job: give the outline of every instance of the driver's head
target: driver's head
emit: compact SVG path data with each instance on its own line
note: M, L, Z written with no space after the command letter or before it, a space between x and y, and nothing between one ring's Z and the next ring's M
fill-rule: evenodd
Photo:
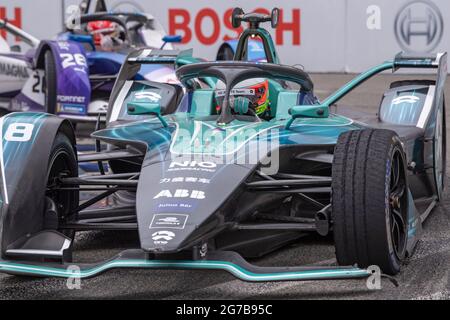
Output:
M112 21L101 20L99 21L92 21L87 24L87 29L89 33L93 36L94 43L97 48L103 51L112 51L117 44L120 44L120 28L118 24Z
M253 111L253 113L260 117L266 116L269 110L269 97L268 80L261 78L253 78L241 82L236 85L230 92L230 106L234 106L234 101L239 97L247 98L250 102L249 108ZM217 111L219 112L223 103L225 95L225 86L223 82L219 81L216 87L215 95L217 107Z

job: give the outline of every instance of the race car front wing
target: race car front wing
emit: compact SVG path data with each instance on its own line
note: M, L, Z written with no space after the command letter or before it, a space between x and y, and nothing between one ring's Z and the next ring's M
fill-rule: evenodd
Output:
M62 264L38 262L34 263L15 261L6 261L0 260L0 272L17 275L44 277L77 278L90 278L112 269L124 268L157 269L219 270L228 272L240 280L251 282L294 281L317 280L346 279L357 279L369 277L372 273L368 270L355 267L329 266L273 267L262 267L250 264L235 252L219 251L209 253L207 258L196 260L154 260L148 258L148 253L142 250L132 249L122 252L112 259L98 264Z

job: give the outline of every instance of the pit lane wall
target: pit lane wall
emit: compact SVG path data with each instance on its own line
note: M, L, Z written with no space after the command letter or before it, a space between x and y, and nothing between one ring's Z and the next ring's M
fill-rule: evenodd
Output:
M394 54L402 50L424 53L440 51L450 51L450 31L446 26L450 21L450 0L307 0L303 1L281 0L262 0L258 1L240 0L166 0L162 1L136 0L106 0L110 10L135 11L151 13L163 24L169 33L184 35L183 48L194 48L195 55L214 60L218 48L223 41L237 36L236 31L232 29L230 19L232 7L240 6L246 11L256 10L269 13L272 7L277 6L282 9L280 26L277 31L272 31L282 62L289 65L300 64L309 72L359 72L386 59L391 59ZM0 17L5 17L39 38L52 38L61 28L69 6L79 4L80 0L2 0L0 4ZM15 39L8 38L8 42L14 45Z

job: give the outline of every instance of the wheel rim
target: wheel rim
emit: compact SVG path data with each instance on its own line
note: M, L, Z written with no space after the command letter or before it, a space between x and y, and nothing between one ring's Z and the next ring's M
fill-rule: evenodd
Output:
M407 197L405 173L404 172L402 156L400 150L396 149L392 159L390 178L389 199L389 228L391 241L394 252L398 259L402 259L404 256L406 251L407 235Z
M59 218L60 222L67 219L71 212L73 208L74 196L74 191L58 191L56 188L59 184L58 180L64 176L68 177L72 177L73 173L71 171L69 163L70 155L64 150L58 150L53 156L49 163L49 170L47 176L47 189L46 196L54 201L58 209Z

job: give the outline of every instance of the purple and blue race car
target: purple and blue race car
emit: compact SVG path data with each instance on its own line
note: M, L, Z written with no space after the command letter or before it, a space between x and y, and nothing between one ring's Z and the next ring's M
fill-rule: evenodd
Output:
M10 46L0 37L0 115L16 111L34 111L55 114L76 122L96 122L99 117L103 121L106 114L111 90L122 65L130 52L138 48L145 48L145 57L152 57L152 62L141 69L138 76L142 79L176 86L178 91L183 90L175 74L175 70L182 65L203 61L192 56L192 50L179 51L173 49L172 43L181 42L182 36L167 36L161 24L150 15L132 12L112 12L107 10L104 1L98 1L93 13L90 13L91 0L81 1L81 16L53 40L39 40L8 22L0 19L0 29L20 39L30 47L23 54L21 46ZM237 41L231 40L221 46L217 55L217 60L241 60L245 55L245 60L260 61L266 56L262 42L249 40L247 50L240 59L237 53Z
M31 48L24 53L20 53L20 47L10 47L4 40L0 38L0 109L3 114L13 111L41 111L62 116L75 121L96 121L99 114L105 115L110 92L121 66L129 52L138 47L148 47L147 54L154 48L154 63L141 71L140 76L144 79L166 83L178 83L174 71L177 66L198 61L192 57L192 51L179 51L171 50L171 43L181 41L181 37L173 36L162 36L160 31L149 29L155 25L147 15L132 13L114 13L98 12L81 16L81 26L76 30L69 30L58 35L55 41L39 40L16 27L6 21L0 20L0 28L19 38Z

